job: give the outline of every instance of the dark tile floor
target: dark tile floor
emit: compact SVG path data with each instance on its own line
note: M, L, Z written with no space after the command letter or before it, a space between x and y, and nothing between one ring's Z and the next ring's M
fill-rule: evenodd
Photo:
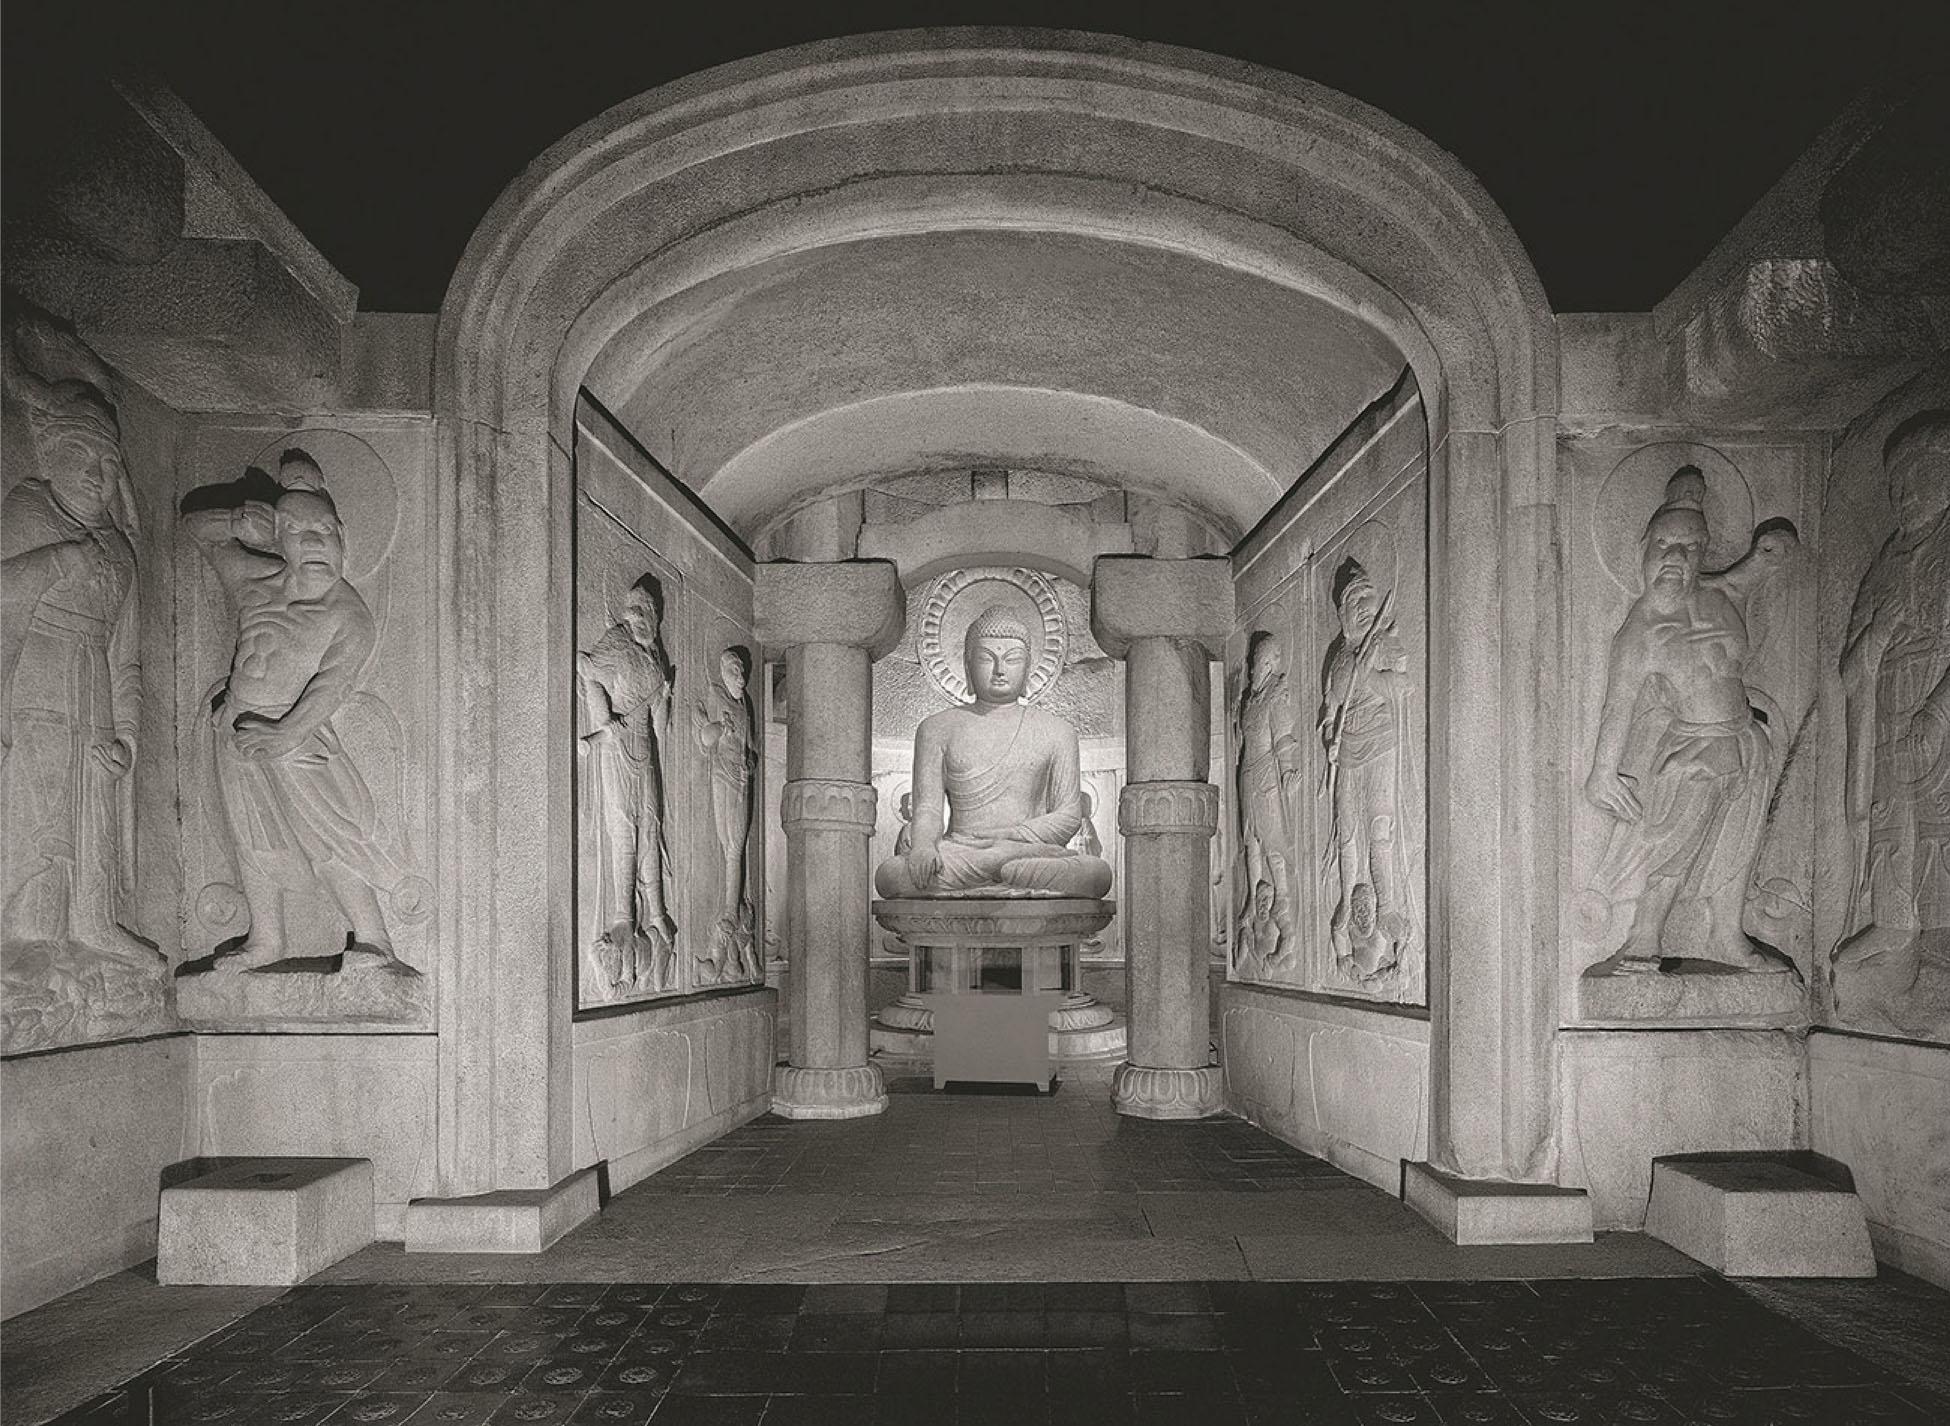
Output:
M1095 1074L1071 1069L1055 1095L958 1092L934 1095L930 1077L891 1077L891 1094L928 1096L912 1102L913 1111L847 1121L789 1121L769 1114L698 1149L639 1185L636 1193L710 1196L776 1193L1008 1193L1049 1189L1095 1192L1259 1191L1340 1186L1349 1181L1337 1168L1233 1117L1169 1123L1129 1118L1110 1112L1108 1073Z
M639 1423L673 1426L796 1426L1150 1423L1220 1426L1236 1423L1817 1423L1950 1421L1950 1404L1705 1274L1693 1278L1412 1283L589 1284L303 1286L64 1418L62 1423L412 1423Z

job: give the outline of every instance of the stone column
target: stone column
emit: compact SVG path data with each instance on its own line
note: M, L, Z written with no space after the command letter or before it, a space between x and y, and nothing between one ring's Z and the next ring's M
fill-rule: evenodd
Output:
M1093 632L1107 652L1126 660L1127 783L1118 808L1126 858L1123 907L1130 1023L1127 1062L1116 1071L1112 1100L1119 1113L1155 1119L1203 1118L1223 1109L1223 1073L1209 1062L1210 840L1217 828L1219 791L1208 779L1210 661L1221 656L1233 609L1230 568L1224 560L1103 557L1093 570Z
M894 565L881 560L760 566L755 591L755 633L767 650L784 653L787 665L787 781L783 789L782 818L788 841L787 886L791 935L788 1007L792 1061L776 1071L773 1111L791 1118L851 1118L884 1111L886 1097L879 1069L868 1062L867 961L859 952L869 912L869 842L875 819L875 792L870 782L871 662L894 647L904 627L905 597Z

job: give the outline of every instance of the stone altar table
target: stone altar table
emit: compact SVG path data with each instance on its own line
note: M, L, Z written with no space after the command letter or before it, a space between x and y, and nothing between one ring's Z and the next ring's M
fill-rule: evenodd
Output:
M1126 1028L1109 1008L1081 989L1081 945L1108 925L1115 913L1115 902L1092 898L1004 897L883 898L872 903L875 920L910 946L908 991L881 1011L870 1033L875 1052L894 1057L931 1058L934 1054L934 1012L925 998L982 992L986 985L1061 994L1061 1003L1048 1013L1050 1055L1061 1061L1120 1056L1126 1044Z

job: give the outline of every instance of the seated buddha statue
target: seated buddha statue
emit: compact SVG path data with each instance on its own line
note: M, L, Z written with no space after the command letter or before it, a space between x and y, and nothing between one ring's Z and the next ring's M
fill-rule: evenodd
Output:
M1082 825L1078 736L1059 718L1021 702L1031 665L1029 633L1005 608L995 606L970 623L964 641L965 676L975 702L929 715L917 728L912 778L912 845L905 855L890 858L876 869L875 885L884 898L1024 896L1101 898L1113 877L1106 861L1068 846Z

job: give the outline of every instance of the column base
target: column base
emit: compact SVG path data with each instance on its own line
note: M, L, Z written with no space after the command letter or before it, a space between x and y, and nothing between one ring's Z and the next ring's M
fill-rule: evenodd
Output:
M425 1198L409 1201L402 1219L405 1252L539 1253L599 1211L598 1172L593 1165L576 1172L548 1189L496 1191L460 1198Z
M1224 1084L1222 1068L1215 1066L1192 1068L1161 1068L1141 1066L1126 1062L1115 1070L1112 1085L1113 1106L1119 1114L1157 1120L1182 1120L1209 1117L1224 1110Z
M870 1064L839 1068L808 1068L786 1065L776 1067L771 1112L789 1119L844 1119L866 1117L885 1111L888 1101L879 1067Z
M1543 1184L1464 1179L1444 1173L1425 1162L1405 1162L1403 1199L1414 1210L1457 1245L1505 1245L1551 1243L1588 1243L1593 1241L1593 1209L1586 1190Z

